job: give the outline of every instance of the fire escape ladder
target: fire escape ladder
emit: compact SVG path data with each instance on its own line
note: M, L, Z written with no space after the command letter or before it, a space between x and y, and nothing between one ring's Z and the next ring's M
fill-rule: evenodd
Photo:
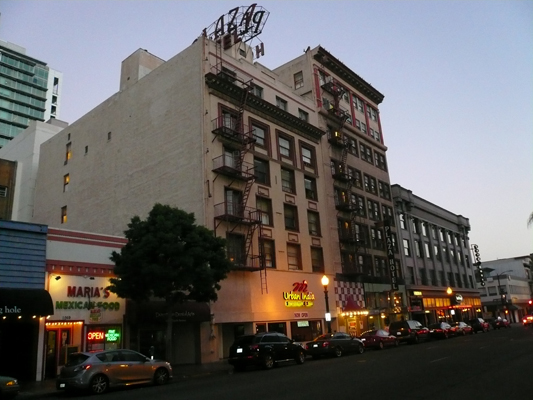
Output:
M267 277L267 272L265 256L264 248L264 244L261 239L263 235L262 224L260 224L259 227L259 268L261 284L261 294L268 294Z

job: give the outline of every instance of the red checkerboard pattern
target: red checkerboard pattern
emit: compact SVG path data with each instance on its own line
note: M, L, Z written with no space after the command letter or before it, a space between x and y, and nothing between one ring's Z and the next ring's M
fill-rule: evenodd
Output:
M337 308L342 309L346 304L348 297L352 296L356 304L362 308L365 308L364 291L362 283L337 281L335 283L335 300Z

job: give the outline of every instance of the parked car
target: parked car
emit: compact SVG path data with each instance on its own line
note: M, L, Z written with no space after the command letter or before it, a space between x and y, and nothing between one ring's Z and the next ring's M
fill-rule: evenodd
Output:
M60 374L56 381L56 389L61 390L68 390L77 389L88 390L94 394L101 394L114 387L151 383L157 385L166 384L172 377L172 368L169 362L158 360L153 360L135 351L122 349L91 352L77 352L69 355L66 365L61 369Z
M449 337L454 335L454 332L451 325L445 322L438 322L440 323L431 324L428 326L430 334L430 337L434 339L448 339Z
M354 352L360 354L364 352L364 344L361 340L346 333L341 332L329 333L318 336L312 341L305 344L306 353L314 358L327 355L339 357L346 353Z
M524 315L522 319L523 326L525 327L529 325L533 324L533 315Z
M494 329L506 328L510 328L511 327L510 322L506 319L499 318L495 319L493 327L494 327Z
M423 326L419 321L413 320L405 320L403 321L395 321L390 324L389 329L390 334L397 337L400 342L418 343L422 340L429 340L429 329Z
M283 334L275 332L265 332L252 335L246 335L238 337L230 348L228 362L237 370L241 370L248 366L252 365L261 366L266 369L271 369L275 364L288 361L296 361L297 364L304 364L306 356L305 351L303 346Z
M0 399L11 399L15 397L19 394L20 388L18 381L14 378L6 376L0 376Z
M452 324L452 332L453 330L455 336L462 335L473 334L474 332L473 327L467 324L467 323L460 321L462 322L456 322Z
M360 339L364 344L365 348L369 348L382 349L388 346L399 346L399 341L397 337L392 335L388 332L384 330L380 329L378 330L372 330L364 332L360 337Z
M472 328L474 332L474 333L481 332L488 332L490 326L488 322L483 319L478 317L479 318L474 318L469 320L468 323Z

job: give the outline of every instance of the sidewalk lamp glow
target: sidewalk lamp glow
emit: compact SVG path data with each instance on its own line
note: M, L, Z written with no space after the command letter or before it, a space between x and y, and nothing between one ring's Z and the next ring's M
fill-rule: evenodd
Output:
M446 291L447 294L450 295L451 295L453 291L452 291L451 287L448 287Z

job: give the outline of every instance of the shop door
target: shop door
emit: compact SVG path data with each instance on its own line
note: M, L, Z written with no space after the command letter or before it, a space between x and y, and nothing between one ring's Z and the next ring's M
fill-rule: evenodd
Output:
M60 367L64 366L66 362L68 353L67 350L71 342L71 328L63 329L47 330L46 335L46 355L45 378L56 378Z

